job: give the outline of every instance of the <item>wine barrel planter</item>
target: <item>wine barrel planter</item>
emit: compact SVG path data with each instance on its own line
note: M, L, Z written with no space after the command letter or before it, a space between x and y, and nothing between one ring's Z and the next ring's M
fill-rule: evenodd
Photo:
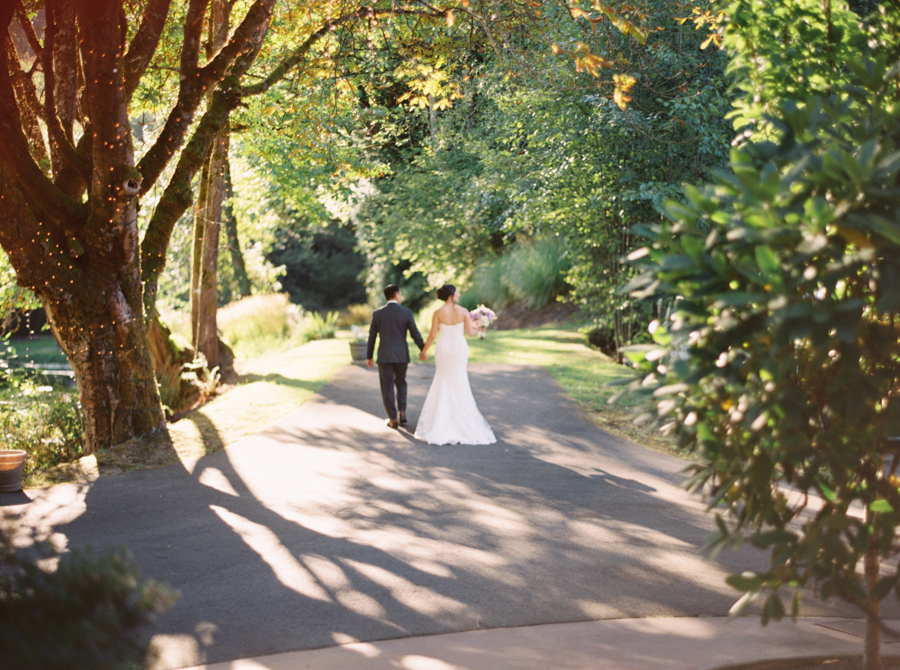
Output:
M14 450L0 449L0 493L18 492L22 490L24 467L26 452L23 450Z
M367 342L350 342L350 349L351 357L354 362L359 362L366 361Z

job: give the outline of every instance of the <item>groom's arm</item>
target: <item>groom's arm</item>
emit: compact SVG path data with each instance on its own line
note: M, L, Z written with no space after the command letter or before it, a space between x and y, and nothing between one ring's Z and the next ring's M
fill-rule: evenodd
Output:
M408 327L410 333L415 344L419 347L420 351L424 349L424 342L422 337L417 328L414 315L410 312Z
M376 339L378 331L376 319L373 317L370 327L367 345L367 364L369 368L373 368L373 363Z

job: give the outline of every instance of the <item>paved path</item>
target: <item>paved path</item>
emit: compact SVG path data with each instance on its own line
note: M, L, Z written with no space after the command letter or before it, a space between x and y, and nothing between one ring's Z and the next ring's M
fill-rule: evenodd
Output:
M374 641L542 624L654 617L717 617L726 614L736 595L722 582L728 571L763 564L759 552L727 553L714 563L699 557L698 549L713 526L702 505L678 488L683 462L614 437L592 424L543 369L473 364L470 374L477 401L501 441L490 447L432 447L384 426L376 373L357 366L347 366L309 402L266 431L191 464L103 478L90 484L58 486L29 493L35 501L19 509L27 525L51 527L68 546L129 547L143 573L180 589L181 600L161 617L153 633L162 655L159 667L173 668ZM433 368L420 364L410 368L410 420L415 423ZM809 603L806 616L856 616L854 611ZM383 667L444 670L454 665L400 665Z

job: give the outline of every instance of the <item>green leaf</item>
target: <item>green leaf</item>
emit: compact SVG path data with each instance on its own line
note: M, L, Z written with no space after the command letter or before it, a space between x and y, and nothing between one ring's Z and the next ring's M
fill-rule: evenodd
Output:
M751 539L754 545L764 548L776 545L784 545L796 541L798 537L796 533L782 529L774 529L754 535Z
M732 292L719 296L717 296L712 306L716 309L723 309L727 307L742 307L752 305L757 305L766 301L767 297L765 293L749 292Z
M694 237L691 235L684 235L681 239L682 246L689 257L696 261L698 261L702 256L705 244L704 240Z
M667 200L664 205L664 208L666 212L673 220L678 221L693 222L697 220L698 216L697 212L680 202L673 200Z
M780 273L781 267L779 262L773 251L768 246L760 245L755 248L755 256L757 265L763 274L768 276Z
M830 502L833 502L835 498L835 491L823 483L819 481L818 487L823 496Z
M779 620L784 617L785 612L783 603L780 597L777 593L772 593L767 600L763 610L761 621L764 626L771 620Z
M869 508L872 512L881 513L889 513L894 511L893 507L890 504L887 500L881 499L872 502L869 506Z
M764 578L756 573L750 571L739 574L730 574L725 580L727 584L738 590L746 592L751 592L758 591L764 585Z

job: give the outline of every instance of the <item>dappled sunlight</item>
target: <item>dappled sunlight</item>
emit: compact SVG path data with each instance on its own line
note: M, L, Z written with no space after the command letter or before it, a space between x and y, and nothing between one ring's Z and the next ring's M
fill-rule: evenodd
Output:
M417 655L408 655L399 660L399 667L405 670L457 670L457 666L451 665L439 659Z
M44 540L53 537L54 545L61 549L65 548L67 540L63 533L54 533L53 529L63 525L83 515L87 508L86 500L93 482L81 482L56 485L32 494L34 499L8 509L0 508L0 520L8 521L13 533L13 540L18 544L27 546L35 539Z
M211 508L227 526L234 530L253 551L269 566L277 578L283 585L308 598L328 602L332 598L310 571L300 564L297 560L280 542L277 535L267 528L220 507L211 506Z
M237 497L238 494L228 479L219 469L211 467L205 467L198 478L199 483L224 493Z
M400 603L425 616L436 616L446 612L463 611L468 605L455 599L422 588L413 582L393 572L375 565L350 559L343 559L345 564L383 589Z
M64 518L58 531L72 544L91 543L99 547L128 544L144 572L181 590L181 600L161 617L155 632L163 636L191 635L196 642L194 662L227 660L249 655L475 629L642 616L690 616L725 613L736 598L723 579L733 569L761 564L762 554L723 555L717 563L702 559L697 551L714 525L699 504L678 488L682 463L607 435L587 421L543 369L502 365L475 365L470 376L478 404L499 437L493 446L431 446L411 437L430 377L430 366L417 367L410 376L410 427L395 431L384 426L376 372L347 365L312 400L272 427L200 459L190 472L179 466L122 477L101 478L85 489L81 511ZM200 624L216 626L214 634L201 634ZM408 653L390 660L398 669Z

